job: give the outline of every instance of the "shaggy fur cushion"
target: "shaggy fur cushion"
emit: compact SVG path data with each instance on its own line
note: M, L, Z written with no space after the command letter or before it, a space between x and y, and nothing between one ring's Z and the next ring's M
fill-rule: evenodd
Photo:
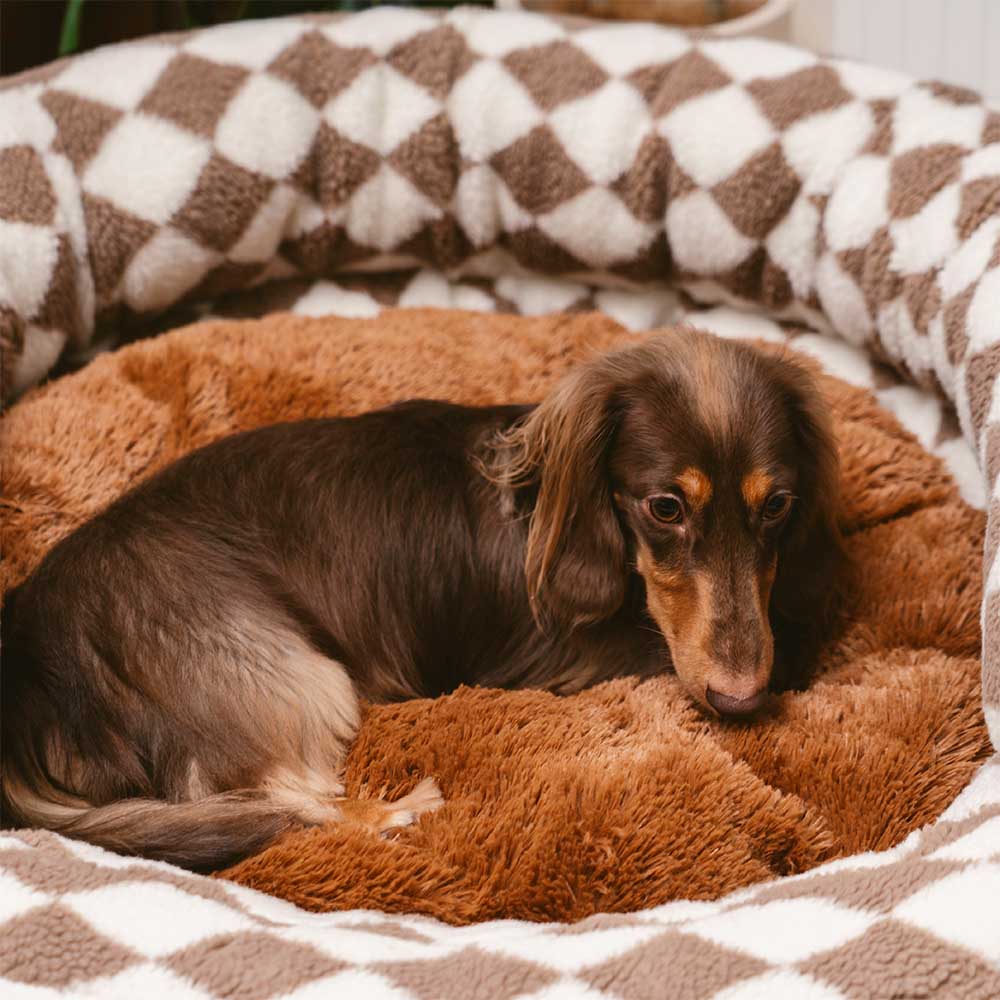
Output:
M710 720L693 707L670 675L641 684L627 677L565 699L539 692L462 689L445 698L369 708L347 767L348 794L398 796L426 774L437 776L448 804L390 841L343 826L292 832L269 849L221 874L312 909L372 908L425 913L456 923L498 917L569 921L597 911L628 911L680 897L707 899L779 874L799 872L831 858L892 846L951 802L989 750L979 693L979 616L984 515L965 505L941 465L864 392L824 375L821 386L834 407L843 463L843 528L859 570L839 636L822 651L819 677L807 692L782 694L762 719L748 724ZM98 358L84 371L35 392L11 410L0 426L5 537L0 589L15 584L56 540L141 478L190 449L230 432L279 420L357 412L421 394L477 404L537 399L571 366L593 352L640 338L598 315L517 318L418 310L361 322L276 316L253 323L204 323Z

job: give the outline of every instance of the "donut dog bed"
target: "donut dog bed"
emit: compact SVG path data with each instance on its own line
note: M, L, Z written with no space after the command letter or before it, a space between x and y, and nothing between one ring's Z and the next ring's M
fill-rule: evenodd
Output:
M341 19L288 19L174 36L102 51L5 82L0 180L0 333L7 398L116 344L204 315L265 318L245 325L211 321L101 357L15 403L2 422L5 588L20 578L62 533L168 459L233 429L314 413L351 412L414 393L477 401L536 397L576 359L634 334L598 316L520 320L482 315L600 310L639 332L673 320L695 301L751 307L786 325L708 314L704 325L791 340L825 362L824 388L834 404L845 465L845 530L864 569L844 631L824 648L819 678L807 692L786 694L760 725L712 724L694 714L666 677L638 685L627 678L561 701L531 692L460 691L437 702L371 707L348 767L353 791L370 796L404 791L418 773L437 773L450 804L395 840L375 843L347 830L301 831L212 881L120 858L40 832L2 834L0 977L69 991L85 980L190 984L223 996L237 971L263 996L281 996L310 981L437 996L455 985L524 995L562 985L612 995L654 995L664 967L705 996L729 986L778 995L879 988L867 952L887 977L905 954L925 957L924 991L943 968L956 995L994 994L998 770L985 760L1000 698L998 537L997 255L998 117L969 94L756 41L702 42L653 26L604 26L507 13L380 10ZM372 319L306 321L271 314L285 309ZM69 943L56 969L40 944L57 932ZM454 306L479 313L380 312L415 305ZM159 904L187 915L168 928L149 922ZM294 909L245 891L245 885L298 904ZM522 926L493 919L584 922ZM953 401L951 419L932 392Z

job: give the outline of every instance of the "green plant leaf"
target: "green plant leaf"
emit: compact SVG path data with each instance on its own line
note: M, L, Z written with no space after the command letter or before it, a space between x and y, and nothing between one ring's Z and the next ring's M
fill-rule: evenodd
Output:
M64 56L72 53L78 49L80 21L84 0L68 0L62 23L59 45L59 55Z

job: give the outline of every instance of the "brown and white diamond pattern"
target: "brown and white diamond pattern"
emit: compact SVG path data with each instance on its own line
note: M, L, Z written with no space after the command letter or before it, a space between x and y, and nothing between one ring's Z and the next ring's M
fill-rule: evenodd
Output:
M327 270L402 253L402 259L450 246L448 266L500 237L521 265L553 265L565 271L613 267L642 256L664 224L662 212L643 210L633 195L637 170L657 188L668 171L676 175L666 225L681 273L714 274L738 293L747 277L738 273L762 253L758 240L786 216L766 248L787 262L814 236L816 207L794 196L802 168L817 167L809 158L808 123L843 110L855 91L865 97L885 94L885 84L852 70L820 66L811 55L763 43L705 43L696 50L681 34L626 24L571 32L555 22L520 14L457 13L442 22L424 13L375 11L331 22L271 21L266 33L245 25L221 27L178 40L107 51L75 62L50 82L51 94L128 115L112 125L83 179L84 190L129 214L130 221L170 228L137 263L123 282L96 274L94 283L135 311L161 308L164 302L203 291L197 276L217 268L222 285L256 280L255 258L281 246L298 267ZM443 172L414 167L446 148L450 137L463 168ZM767 188L773 219L748 210L747 183ZM227 244L250 217L249 236L229 258ZM125 58L132 59L128 87L113 87ZM966 108L958 133L972 135L974 108ZM141 149L163 150L151 165L135 162ZM808 296L808 283L800 272L795 291ZM234 181L229 199L222 194L229 170ZM177 205L186 191L195 203ZM833 283L842 273L829 264Z
M0 337L0 381L5 392L16 391L43 376L54 363L71 337L80 346L89 337L89 308L93 290L79 262L87 247L72 172L67 159L50 148L58 133L54 123L38 100L42 89L38 84L0 93L0 311L3 318Z
M426 261L486 274L515 266L578 272L611 269L626 277L663 275L672 258L692 286L710 275L739 300L751 298L762 273L772 286L773 307L785 308L792 294L827 306L858 337L870 331L873 319L842 257L857 242L850 223L862 210L849 204L811 283L811 253L833 177L876 128L870 103L900 94L901 78L838 64L820 64L812 55L762 42L692 44L684 35L646 26L612 25L572 31L555 22L523 14L459 11L442 20L423 12L374 10L346 19L225 26L173 40L111 49L74 61L48 83L44 99L61 124L57 141L72 148L71 125L82 113L102 138L86 159L73 152L84 193L133 234L155 225L147 240L132 240L130 252L95 257L118 272L94 274L99 314L121 301L132 314L159 310L179 299L257 281L275 252L313 276L345 268ZM904 157L928 130L923 118L946 99L921 91L901 99L891 146L879 158L886 172L890 153ZM954 205L958 192L949 189L917 216L898 221L897 244L914 248L907 266L919 270L930 250L924 232ZM946 138L955 145L978 138L984 114L978 106L962 106ZM115 85L127 60L127 85Z
M272 174L278 167L257 127L239 147L237 159L250 160L254 174L232 159L231 123L241 112L238 95L249 92L265 114L274 112L274 88L253 78L252 70L268 46L282 47L305 26L283 23L263 42L238 45L229 31L207 47L230 57L238 50L237 64L211 62L197 52L206 46L205 36L194 36L191 52L179 51L177 41L116 47L74 61L50 80L41 101L59 127L48 142L54 153L70 157L88 210L91 239L113 229L131 235L110 254L97 249L91 260L97 313L121 301L136 313L161 308L197 288L207 274L224 263L226 250L235 249L234 259L244 264L256 249L264 262L273 254L278 239L251 231L242 245L238 244L262 202L265 221L275 220ZM205 203L213 204L216 218L206 219ZM299 96L291 89L279 96L294 102ZM287 123L293 116L285 110L278 120Z
M4 377L23 387L46 372L69 337L84 345L100 319L156 310L299 271L327 277L350 267L424 261L499 278L492 289L470 278L456 284L426 275L404 291L414 303L438 298L530 312L590 306L656 318L666 305L573 281L553 283L523 269L649 279L675 274L692 294L718 301L757 301L779 316L830 324L856 344L873 340L912 377L954 395L962 427L995 477L983 618L987 659L1000 648L1000 396L997 386L1000 250L993 206L1000 167L1000 118L961 93L934 85L918 88L897 74L832 62L761 42L691 44L679 34L631 25L574 29L532 16L461 11L441 21L419 11L376 11L331 23L290 20L228 27L94 53L23 86L0 89L0 316L4 324ZM346 309L373 309L367 291L332 282L303 307L319 312L334 291ZM1000 732L1000 670L986 669L984 707L993 732ZM927 419L924 434L941 450L954 445L940 417ZM886 398L908 409L899 387L882 387Z

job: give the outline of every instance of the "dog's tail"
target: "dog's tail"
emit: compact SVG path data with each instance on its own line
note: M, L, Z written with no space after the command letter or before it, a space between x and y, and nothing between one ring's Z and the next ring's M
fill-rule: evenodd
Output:
M178 803L148 798L125 798L97 805L64 785L59 776L50 773L51 751L58 743L59 724L52 715L51 700L39 696L37 679L44 672L16 633L13 610L16 593L7 593L0 614L0 702L3 711L0 732L0 827L40 827L120 853L167 861L195 871L214 871L261 849L297 821L290 808L258 791L220 793ZM111 769L97 762L92 765L95 777Z
M57 788L50 782L28 782L5 758L2 777L3 812L21 826L40 827L117 852L168 862L196 871L215 871L264 848L295 821L290 811L257 793L232 792L207 796L197 800L176 803L140 798L125 799L96 807Z

